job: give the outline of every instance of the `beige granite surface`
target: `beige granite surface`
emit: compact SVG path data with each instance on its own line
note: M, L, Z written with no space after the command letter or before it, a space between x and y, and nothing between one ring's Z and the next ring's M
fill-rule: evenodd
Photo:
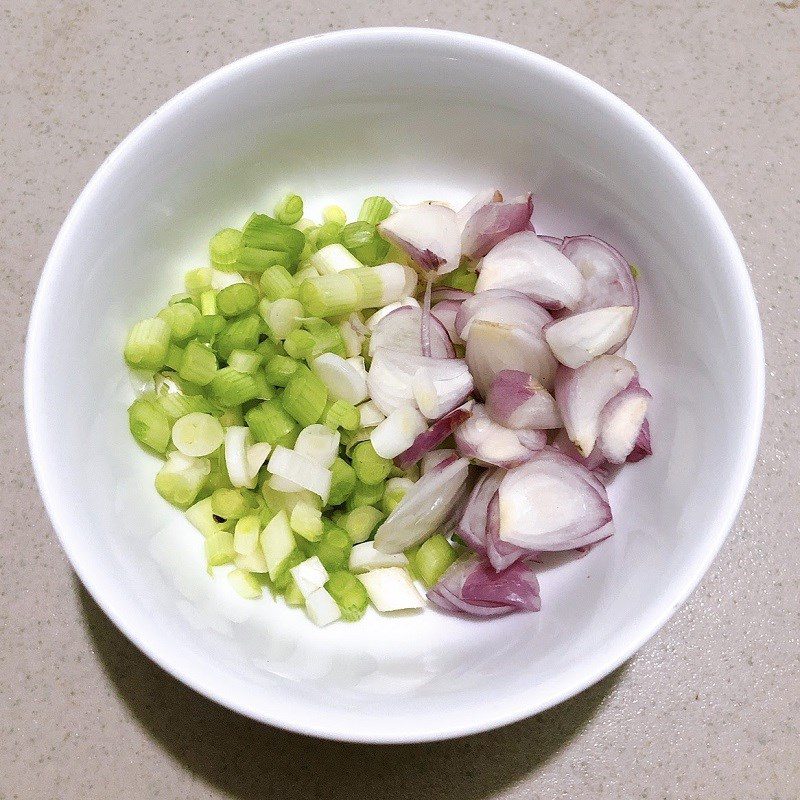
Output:
M327 8L312 0L161 0L54 1L6 0L0 4L0 292L0 456L4 523L0 539L0 798L60 798L371 798L475 800L482 798L703 798L792 800L800 795L800 513L798 383L800 192L800 8L770 0L563 0L559 2L464 0L398 0L391 4L346 0ZM375 24L403 24L447 27L500 38L551 56L607 86L656 124L682 151L708 185L734 229L752 275L763 319L768 365L766 424L755 476L735 529L718 559L687 605L636 657L600 684L545 714L493 733L435 745L367 748L314 741L260 726L198 696L158 669L114 628L78 583L56 541L30 474L21 409L22 348L30 304L47 251L72 201L104 157L137 122L181 88L224 63L267 45L309 33Z

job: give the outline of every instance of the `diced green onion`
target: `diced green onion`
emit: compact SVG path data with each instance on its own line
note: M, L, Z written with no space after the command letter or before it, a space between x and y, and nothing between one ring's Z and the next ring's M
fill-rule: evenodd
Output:
M343 504L350 497L354 490L356 485L356 479L355 472L349 464L341 458L337 457L330 468L332 473L331 486L327 505L336 506Z
M288 194L276 205L274 213L277 221L285 225L295 225L300 221L303 216L303 200L299 195L293 194Z
M384 263L389 259L387 257L390 246L388 242L379 236L376 236L372 241L366 244L353 248L352 253L363 264L369 266L373 266Z
M222 530L218 530L209 534L205 540L205 553L207 562L209 567L214 567L233 562L236 555L233 545L233 534L228 531Z
M421 544L414 557L415 570L427 587L433 586L456 559L457 553L444 536L438 534L431 537Z
M158 395L156 401L159 406L167 415L173 421L192 413L196 412L211 413L212 407L210 403L201 395L188 395L178 392L166 392Z
M285 411L303 427L319 422L324 410L328 395L325 385L312 373L308 370L297 370L289 380L281 398L281 402Z
M210 259L214 268L224 271L235 271L243 236L239 230L231 228L225 228L214 235L209 242Z
M291 265L291 259L289 253L281 251L260 249L249 247L241 247L237 264L243 272L262 272L276 265L278 265L288 269Z
M245 599L259 599L262 595L262 587L260 582L254 573L241 569L235 569L228 574L228 579L236 592Z
M216 297L216 305L218 313L227 318L238 316L256 307L259 301L259 293L255 287L247 283L238 283L226 287L219 291Z
M282 594L287 605L295 607L302 607L305 603L305 599L293 579L290 579L286 588Z
M248 410L245 415L246 422L256 442L266 442L273 446L277 445L283 437L299 429L295 421L286 412L278 398L264 402Z
M228 359L228 365L239 372L251 374L255 373L261 364L262 358L260 354L253 350L233 350Z
M181 363L177 370L179 376L184 379L200 386L204 386L210 383L216 374L218 366L216 356L212 350L197 340L192 340L184 347Z
M323 209L323 218L324 222L335 222L343 226L345 225L347 219L346 212L339 205L329 205Z
M260 342L256 349L256 351L262 356L262 360L265 364L274 356L282 353L282 347L269 339L265 339L264 341Z
M365 307L362 302L360 287L360 282L352 280L345 273L306 278L300 286L300 299L308 314L321 318L345 315Z
M317 556L329 572L347 568L352 547L352 543L347 532L331 524L325 531L315 548Z
M234 548L237 554L244 555L249 555L258 549L260 551L259 540L261 528L258 515L252 514L240 518L236 524L234 532ZM212 497L212 508L213 506L213 495Z
M260 279L260 285L267 299L271 301L282 299L298 299L299 295L298 285L293 276L282 265L274 265L263 272Z
M321 276L336 274L354 269L363 268L363 264L359 261L340 243L336 242L323 247L307 260L306 265L314 267Z
M313 267L309 265L307 261L294 273L295 280L299 286L307 279L313 277L319 277L318 271Z
M266 364L264 369L268 382L275 386L285 387L291 377L296 371L299 365L299 362L287 356L274 355Z
M183 350L175 344L170 344L165 360L165 367L172 369L178 369L182 360Z
M358 429L360 425L360 413L357 407L343 400L337 400L328 403L323 414L322 423L335 430L341 428L347 431L353 431Z
M290 527L288 518L285 511L280 510L269 522L261 533L260 541L262 550L267 564L270 578L274 581L279 569L288 557L295 549L295 539Z
M307 540L313 542L319 540L323 533L323 528L321 516L321 511L313 505L306 502L302 501L297 503L291 511L290 520L290 525L293 531Z
M221 331L225 328L226 322L225 318L220 315L214 314L202 316L197 326L197 333L198 339L208 343L212 342Z
M210 496L196 503L186 510L185 515L191 524L202 533L204 537L208 537L222 529L221 526L214 518Z
M163 309L156 315L169 325L172 341L183 342L195 335L198 323L202 315L199 309L192 303L180 302Z
M380 196L373 196L365 199L362 204L358 217L358 221L364 221L376 225L386 219L391 213L393 207L391 202L384 197Z
M195 500L211 470L211 466L209 460L205 458L192 458L173 452L169 456L166 462L156 476L155 481L155 487L158 493L168 502L181 509L187 509Z
M140 444L158 453L163 455L166 451L171 439L172 424L170 419L162 409L153 399L143 397L134 401L128 410L130 432Z
M233 319L226 326L218 335L215 341L215 347L220 358L227 360L233 350L237 349L244 350L254 350L258 345L261 323L260 317L254 313L245 316Z
M224 429L235 426L242 426L244 422L244 418L240 407L227 407L220 416L219 420Z
M211 496L212 510L215 515L224 519L238 520L253 512L256 505L252 494L246 490L231 488L222 488L214 491Z
M256 398L258 394L258 388L255 381L251 375L239 372L231 367L226 367L217 371L210 385L212 397L222 406L238 406Z
M387 477L393 465L391 459L384 458L378 455L370 441L364 441L355 446L351 455L351 461L357 477L363 484L374 485L382 483Z
M170 326L162 319L157 317L140 321L133 326L128 336L124 351L125 360L131 367L154 372L160 370L164 365L170 342Z
M384 494L381 503L381 508L386 515L391 514L411 487L413 487L414 482L407 478L401 477L394 477L389 479L386 483Z
M362 506L373 506L378 507L384 494L385 486L384 482L371 485L366 484L357 479L356 486L347 501L346 507L349 511Z
M217 314L216 298L217 294L216 290L212 289L208 289L200 295L200 308L202 316L212 316Z
M344 530L346 530L352 542L357 544L368 540L372 535L379 522L383 521L384 515L380 510L372 506L365 505L358 507L347 513L343 519L341 524Z
M299 549L295 547L282 561L276 569L274 578L270 575L273 582L273 588L275 592L279 594L285 592L294 582L290 570L297 566L307 559L307 555Z
M212 269L207 267L190 270L186 273L184 280L186 291L192 295L198 295L207 290L212 288Z
M276 394L276 391L274 387L267 379L263 369L258 369L252 374L256 387L257 393L254 399L263 400L268 400L274 398Z
M315 358L325 353L333 353L342 357L345 355L344 345L340 331L337 327L322 319L312 318L308 318L303 322L303 326L314 338L314 343L310 355L306 357Z
M368 605L368 595L361 581L350 573L344 570L337 570L330 575L325 588L338 605L343 619L347 621L356 621L363 616Z
M253 214L245 225L242 234L242 244L246 247L250 247L265 250L287 252L292 262L297 260L305 244L305 237L302 232L281 223L267 215L259 214Z
M328 246L332 244L338 243L343 226L342 224L335 221L327 221L316 230L316 246L320 249Z
M219 420L207 413L194 412L182 417L175 422L172 429L172 440L178 450L186 456L199 457L209 455L220 447L224 438L223 428Z
M345 226L341 232L340 241L344 247L351 251L356 248L369 244L378 236L375 226L365 221L356 221Z
M316 344L316 341L312 334L304 330L293 330L286 338L284 342L284 346L288 355L294 359L300 360L312 357L312 354Z
M464 267L460 267L444 275L439 285L470 292L474 292L478 277L477 272L468 269Z

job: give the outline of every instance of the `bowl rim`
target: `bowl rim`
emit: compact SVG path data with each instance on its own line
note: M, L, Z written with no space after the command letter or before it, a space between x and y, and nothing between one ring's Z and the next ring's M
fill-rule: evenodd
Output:
M24 363L24 407L27 436L34 473L46 509L61 544L81 582L116 627L161 668L207 698L251 718L289 731L333 740L364 743L405 743L438 741L494 729L544 711L590 687L625 662L663 626L692 593L717 555L737 516L755 465L764 413L765 375L763 338L753 286L733 234L706 186L672 144L652 125L613 93L572 69L522 47L471 34L440 29L405 27L370 27L312 35L265 48L223 66L176 94L143 120L109 154L80 193L60 229L45 264L34 299L26 339ZM636 635L612 649L571 681L564 681L545 698L535 699L523 693L491 708L483 707L465 725L447 721L424 727L403 721L389 730L362 726L354 730L335 712L299 718L246 706L227 686L215 685L197 662L162 652L158 640L136 619L127 614L127 606L80 549L79 542L61 516L58 500L50 488L45 455L48 437L45 433L46 402L39 389L46 384L38 366L38 355L46 345L44 330L52 301L55 278L63 263L62 255L91 197L103 187L117 165L156 129L164 119L180 112L200 94L220 86L237 73L290 54L298 55L316 46L343 45L370 40L378 42L389 37L411 43L454 45L489 56L503 56L525 62L597 100L622 117L660 153L701 204L718 234L729 280L737 298L742 323L750 334L745 359L750 361L748 417L743 422L741 455L732 472L727 501L708 530L702 557L675 580L653 610L637 627Z

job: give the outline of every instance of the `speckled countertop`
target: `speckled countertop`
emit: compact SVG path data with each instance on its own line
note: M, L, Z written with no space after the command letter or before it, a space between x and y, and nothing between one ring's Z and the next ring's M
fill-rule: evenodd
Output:
M770 0L518 2L396 0L391 11L361 0L346 0L329 9L309 0L244 3L227 0L110 0L104 3L7 0L0 10L0 168L0 295L4 311L0 325L0 452L4 523L0 544L0 798L60 798L376 798L466 800L485 798L702 798L795 800L800 794L800 512L798 390L800 186L800 7ZM736 527L715 564L687 605L637 656L594 688L546 713L496 732L450 743L371 749L314 741L258 725L201 698L153 665L114 628L75 579L52 531L31 476L22 419L22 349L30 303L51 241L78 192L108 152L144 116L190 82L243 54L299 35L372 24L405 24L455 28L516 43L560 60L614 91L659 127L700 173L729 219L751 272L762 314L768 363L766 423L756 473Z

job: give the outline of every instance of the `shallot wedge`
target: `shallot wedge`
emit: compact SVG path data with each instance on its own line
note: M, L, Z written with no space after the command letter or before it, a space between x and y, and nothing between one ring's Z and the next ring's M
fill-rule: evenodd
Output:
M422 203L398 209L377 226L381 235L407 253L421 271L443 275L459 267L461 252L461 231L456 212L446 206L433 203Z
M596 476L573 460L551 448L545 448L532 460L509 471L501 483L498 492L499 518L497 522L497 532L500 540L529 550L546 551L560 551L586 546L609 536L613 532L611 511L605 489Z
M427 419L436 420L460 406L469 398L474 389L474 383L468 367L463 359L431 359L412 375L411 388L418 408Z
M516 370L503 370L497 374L492 383L486 401L486 412L493 421L507 428L542 430L560 428L563 424L555 400L551 394L528 373Z
M480 617L490 617L518 611L539 611L541 607L538 579L530 564L519 563L502 572L497 572L483 559L475 554L464 556L454 563L428 593L428 599L442 609Z
M401 552L431 536L446 522L460 500L469 474L469 461L461 457L449 463L445 461L418 480L388 517L377 530L374 541L376 550L389 554Z
M628 385L637 374L636 367L629 361L617 355L603 355L574 370L562 365L558 369L555 380L555 397L569 437L584 457L592 453L599 433L600 425L600 415L607 402Z
M478 553L485 553L487 548L487 516L490 501L497 491L505 473L503 469L485 470L478 479L471 492L457 528L457 533L468 547Z
M631 306L611 306L574 314L548 324L544 329L545 337L555 357L564 365L576 369L602 354L615 352L627 339L632 329L635 309Z
M487 510L486 542L486 551L487 557L495 570L500 571L521 560L537 560L541 554L538 550L519 546L500 539L499 535L500 529L499 522L500 518L499 509L499 494L497 490L490 500Z
M440 322L447 332L451 340L455 344L463 344L463 341L458 334L455 325L458 312L463 301L455 300L441 300L432 307L431 314Z
M599 434L596 446L609 462L619 464L625 462L633 452L641 435L645 423L649 402L652 398L651 394L639 385L638 380L634 378L628 386L614 397L604 406L599 418ZM649 425L647 431L647 440L649 445Z
M528 194L506 201L492 198L474 210L464 224L461 241L462 253L472 259L477 259L484 256L499 243L510 236L526 229L533 211L532 195Z
M579 303L573 310L582 311L614 306L629 306L634 309L630 325L631 330L635 324L639 306L639 292L629 264L619 252L602 240L588 235L565 237L560 251L577 267L585 281L586 289Z
M469 418L470 412L465 406L454 410L437 421L429 428L417 436L409 448L396 457L395 464L400 469L405 470L422 459L425 455L434 450L452 434L456 427Z
M379 320L373 329L368 352L372 355L380 348L389 348L420 356L423 355L423 348L421 330L423 311L419 306L403 305ZM455 354L449 335L438 319L431 317L428 325L431 355L435 358L453 358Z
M506 238L496 246L484 257L476 286L476 293L495 288L509 288L524 293L547 308L556 309L564 308L577 309L585 290L585 281L577 267L555 247L542 240L533 231L522 231Z
M444 300L453 300L460 302L473 296L474 293L445 286L433 287L431 299L434 304Z
M490 419L482 405L477 403L473 406L471 416L454 431L456 446L461 455L476 460L483 464L506 468L516 466L532 458L535 452L546 445L547 437L544 431L515 431L497 424Z
M552 321L552 316L538 304L522 293L514 289L489 289L480 293L471 295L461 303L455 322L457 334L466 341L472 320L481 320L511 325L516 324L528 326L533 330L540 330Z

